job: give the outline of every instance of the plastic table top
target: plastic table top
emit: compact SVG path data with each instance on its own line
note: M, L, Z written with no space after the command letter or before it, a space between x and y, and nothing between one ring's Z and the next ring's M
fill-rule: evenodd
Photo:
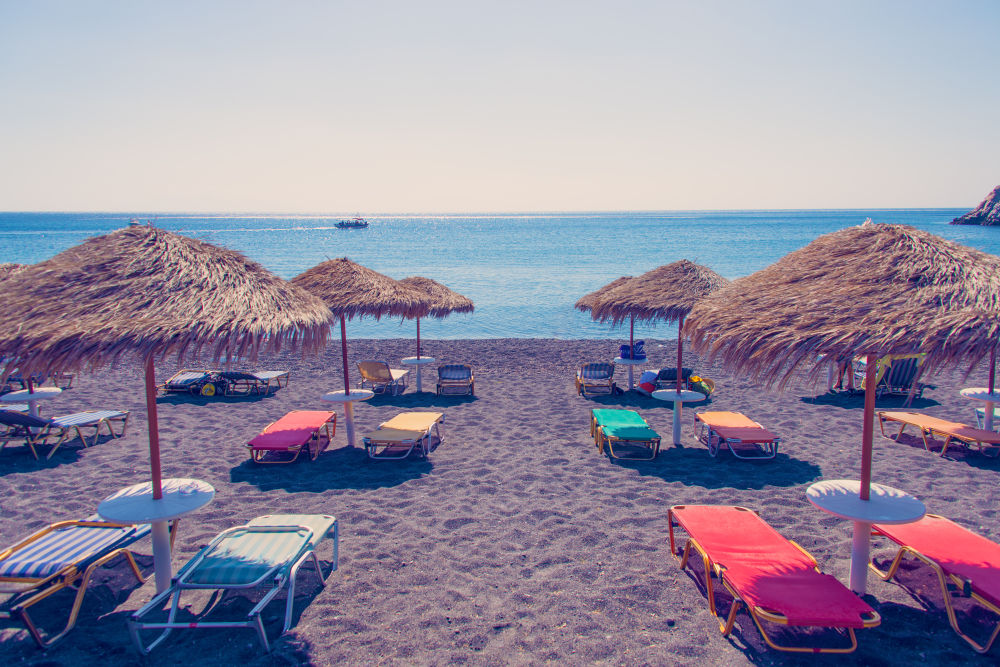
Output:
M679 391L668 389L657 390L652 392L651 396L656 399L665 401L682 402L695 402L705 400L707 397L700 392L688 390Z
M356 389L347 394L345 390L339 390L327 393L321 396L321 400L337 403L349 403L359 401L363 401L371 399L375 395L373 391L365 389Z
M926 511L924 504L918 499L898 489L873 483L870 486L870 499L866 501L859 498L860 480L826 480L809 485L806 494L809 502L823 511L843 519L868 523L897 524L911 523L923 517Z
M145 523L170 520L181 517L206 505L214 498L215 492L214 488L204 481L188 478L174 478L162 480L162 499L153 499L152 482L144 482L122 489L103 500L98 507L98 514L107 520L128 523Z

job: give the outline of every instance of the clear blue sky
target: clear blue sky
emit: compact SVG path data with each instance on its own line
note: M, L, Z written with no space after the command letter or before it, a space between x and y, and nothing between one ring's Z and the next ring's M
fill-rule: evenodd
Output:
M362 212L975 206L1000 180L1000 1L763 0L759 1L416 0L286 1L0 0L0 210Z

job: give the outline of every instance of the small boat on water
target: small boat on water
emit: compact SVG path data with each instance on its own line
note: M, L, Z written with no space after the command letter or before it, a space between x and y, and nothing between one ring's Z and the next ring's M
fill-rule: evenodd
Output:
M369 222L365 219L359 216L349 220L342 220L336 223L336 227L344 229L361 228L369 227Z

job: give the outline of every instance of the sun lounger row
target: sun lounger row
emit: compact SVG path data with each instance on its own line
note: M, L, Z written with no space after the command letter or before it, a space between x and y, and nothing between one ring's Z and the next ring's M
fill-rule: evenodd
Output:
M776 650L807 653L849 653L858 646L855 631L880 625L880 615L833 576L820 572L816 559L794 542L784 537L753 511L740 506L676 505L667 512L670 553L687 569L694 554L700 556L703 584L710 612L717 617L724 637L735 629L740 609L745 608L767 644ZM129 631L138 650L146 655L176 629L213 628L253 628L266 651L270 648L261 614L278 593L287 589L282 634L292 626L296 576L303 563L311 562L323 585L326 579L315 550L325 538L331 541L330 572L337 570L339 538L336 518L324 515L281 514L259 517L242 526L223 531L184 565L173 579L170 586L128 617ZM123 555L139 583L144 580L129 547L150 532L149 526L115 524L93 519L55 523L0 553L0 587L11 596L0 605L0 618L19 621L41 647L49 647L73 628L91 577L96 569ZM1000 631L998 623L984 642L978 642L961 629L952 600L954 588L987 610L1000 615L1000 545L932 513L912 524L872 527L872 534L888 538L900 548L886 571L870 565L884 580L891 580L908 554L931 567L938 577L947 616L954 630L979 653L988 652ZM265 592L244 619L207 621L193 616L181 604L181 595L189 590L242 591L259 589ZM32 605L67 587L77 591L64 627L48 634L31 616ZM723 621L717 606L717 581L733 599ZM682 549L678 548L678 530L688 535Z
M339 537L337 519L327 515L276 514L255 518L245 525L223 531L184 565L173 578L170 586L128 617L129 633L142 655L161 643L174 629L219 628L253 628L266 651L270 648L261 613L280 592L287 590L282 633L287 632L292 625L296 575L303 564L311 561L322 585L338 565ZM19 622L42 648L50 647L74 628L90 579L97 568L124 556L139 584L145 580L129 547L150 533L150 525L128 525L106 522L93 517L83 521L65 521L50 525L0 553L0 592L10 596L0 604L0 618ZM263 596L243 619L220 621L202 621L181 607L181 593L192 590L235 591L264 591ZM31 615L33 605L64 589L77 590L65 626L49 633ZM332 548L329 570L325 575L315 551L319 543L329 539ZM159 621L146 620L152 615L167 616ZM148 639L147 631L160 631ZM171 543L177 531L171 530Z
M330 411L310 411L301 410L290 412L268 425L246 445L255 463L289 463L295 461L302 452L306 452L313 461L328 446L336 431L336 414ZM362 439L368 456L373 459L404 459L414 453L425 458L442 443L440 427L444 420L444 414L436 412L404 412L389 420L380 424L378 428L364 435Z
M693 551L701 556L706 595L711 613L718 617L714 581L718 581L734 598L725 621L719 621L722 634L727 636L733 631L740 608L744 606L767 644L778 650L808 653L848 653L857 647L855 630L880 625L880 615L835 578L820 571L814 558L797 544L785 538L751 510L740 506L674 506L668 513L670 550L684 568L688 566ZM961 629L953 600L956 595L969 598L984 609L1000 616L1000 545L993 542L941 516L929 514L917 522L900 525L872 525L872 535L888 538L899 548L887 570L881 570L873 561L869 567L888 582L895 576L904 557L910 555L929 566L937 574L947 618L955 632L979 653L987 653L1000 633L1000 623L996 623L984 642L978 642ZM841 638L820 644L779 643L773 635L772 626L828 629ZM683 530L689 536L681 552L675 541L675 527Z
M52 418L37 417L25 412L10 410L0 410L0 447L1 451L11 440L21 440L27 445L34 457L38 459L37 447L46 445L51 447L46 458L51 458L60 446L69 439L71 434L75 432L85 447L89 445L83 429L93 429L93 444L97 443L103 426L112 438L125 436L129 417L129 411L101 410L86 411ZM119 425L119 431L115 433L115 425Z
M158 387L159 391L170 393L189 393L193 395L210 396L220 395L224 396L267 395L272 389L276 390L287 385L290 375L290 371L257 371L253 372L212 370L208 369L181 369Z

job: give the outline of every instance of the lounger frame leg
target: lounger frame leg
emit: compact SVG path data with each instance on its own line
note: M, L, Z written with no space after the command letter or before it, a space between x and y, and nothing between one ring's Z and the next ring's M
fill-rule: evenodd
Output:
M905 555L910 555L932 568L938 579L947 617L953 630L978 653L982 654L988 652L1000 633L1000 621L994 628L987 641L981 644L972 639L960 629L948 586L949 580L956 584L959 588L966 589L969 583L960 578L949 575L935 562L917 551L907 546L901 546L888 569L884 571L878 568L873 561L869 561L869 568L886 581L891 581L896 574ZM1000 608L973 592L969 591L968 596L989 610L996 614L1000 615ZM877 530L872 534L879 535Z

